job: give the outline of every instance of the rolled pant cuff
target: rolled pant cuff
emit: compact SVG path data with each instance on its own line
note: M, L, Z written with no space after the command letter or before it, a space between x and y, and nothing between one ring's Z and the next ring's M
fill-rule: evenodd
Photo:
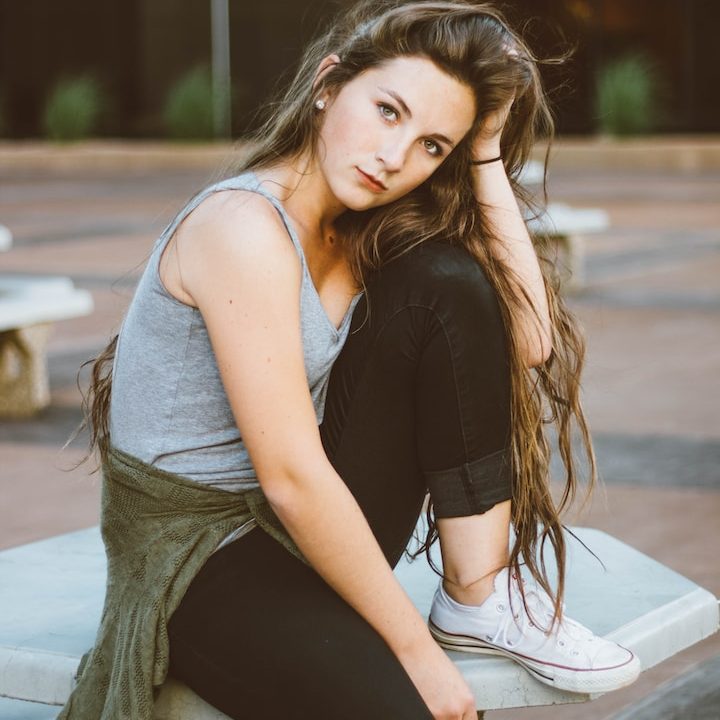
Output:
M512 474L511 449L508 447L477 460L450 469L437 471L424 471L424 476L432 498L435 518L458 517L484 513L496 504L512 497Z

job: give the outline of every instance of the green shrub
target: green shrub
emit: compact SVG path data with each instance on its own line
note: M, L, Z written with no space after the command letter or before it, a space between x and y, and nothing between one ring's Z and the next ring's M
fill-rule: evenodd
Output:
M196 67L181 78L171 89L167 97L163 113L164 123L170 137L177 139L210 139L214 137L213 120L213 102L211 73L208 65L201 65Z
M659 84L658 75L653 65L643 54L631 54L609 63L603 67L598 76L596 90L596 109L599 131L612 135L625 135L646 133L657 125L659 112L658 89Z
M105 104L103 92L98 81L92 75L87 74L82 76L61 78L54 87L46 103L43 116L43 127L45 135L51 140L62 141L80 140L91 136L96 129Z

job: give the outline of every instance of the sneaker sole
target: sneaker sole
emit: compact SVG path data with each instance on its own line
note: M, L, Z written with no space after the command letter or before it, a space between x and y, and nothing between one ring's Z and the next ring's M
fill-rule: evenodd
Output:
M429 619L428 624L430 632L438 644L447 650L451 650L508 657L522 666L534 677L541 682L557 689L566 691L592 694L609 692L632 684L637 678L641 670L638 658L630 651L631 658L623 665L601 670L573 670L532 660L508 650L471 636L449 633L441 629Z

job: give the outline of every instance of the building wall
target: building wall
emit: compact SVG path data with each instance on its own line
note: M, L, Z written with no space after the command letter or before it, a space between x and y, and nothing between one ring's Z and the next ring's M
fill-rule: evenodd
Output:
M34 136L41 132L41 119L44 102L57 80L64 74L75 74L91 70L103 84L115 105L106 122L108 132L122 132L127 125L127 119L134 116L139 109L137 78L143 73L136 54L138 31L137 11L138 0L64 0L57 2L42 0L0 0L0 94L3 98L11 135L18 137Z
M42 106L60 74L91 71L99 77L113 99L113 107L103 123L101 135L163 136L162 107L171 85L197 64L210 62L210 0L0 0L0 98L4 95L9 137L32 137L40 134ZM673 132L720 131L720 65L713 56L720 19L720 3L715 0L506 0L503 5L517 24L526 24L527 37L543 56L558 54L573 43L578 46L571 60L561 66L544 66L542 71L558 111L559 129L566 133L594 131L595 113L592 100L596 71L608 60L627 51L641 49L654 59L664 78L668 111L660 121L659 130ZM230 0L231 63L236 99L233 115L233 133L240 134L279 77L293 67L301 48L331 8L341 8L353 0Z
M210 62L210 0L142 0L138 14L139 42L137 48L138 64L142 71L136 80L140 102L141 111L135 119L134 134L162 135L163 131L161 115L163 104L172 85L197 64Z

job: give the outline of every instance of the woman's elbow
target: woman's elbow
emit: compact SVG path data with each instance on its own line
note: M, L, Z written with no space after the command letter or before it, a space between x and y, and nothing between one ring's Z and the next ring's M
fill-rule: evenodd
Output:
M537 355L530 358L528 364L528 368L532 368L540 366L545 364L550 358L552 354L552 348L544 346L542 353Z
M552 343L548 335L534 338L533 342L526 343L524 348L522 348L521 352L524 363L527 368L532 368L540 366L546 363L550 358L552 354Z
M277 514L282 515L290 511L298 505L298 495L302 488L302 486L292 474L274 474L271 481L267 479L260 478L260 485L264 495L271 507Z
M270 505L277 514L282 515L292 512L300 506L305 495L332 467L323 452L322 458L304 459L296 457L287 463L279 463L272 471L258 472L261 489Z

